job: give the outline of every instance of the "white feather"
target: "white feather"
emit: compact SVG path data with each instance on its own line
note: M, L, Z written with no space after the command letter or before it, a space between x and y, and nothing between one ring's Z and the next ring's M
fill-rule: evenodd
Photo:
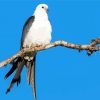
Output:
M48 6L47 5L42 5L44 4L40 5L36 8L34 15L35 15L35 19L31 27L26 36L24 41L23 46L24 47L28 46L29 47L32 45L36 45L36 44L40 45L44 45L50 43L51 39L51 35L52 29L50 22L48 19L48 16L46 12L46 9L48 9ZM46 8L44 10L42 7L43 6Z

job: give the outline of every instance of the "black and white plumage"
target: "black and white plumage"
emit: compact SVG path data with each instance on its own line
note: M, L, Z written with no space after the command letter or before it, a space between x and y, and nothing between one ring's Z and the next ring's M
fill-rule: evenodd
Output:
M21 49L37 45L44 45L50 43L51 39L51 34L52 30L50 22L49 22L47 13L48 7L46 4L39 4L36 8L36 9L33 16L29 17L29 18L26 22L23 28L22 36L21 41ZM13 78L11 83L9 87L8 88L6 93L8 93L13 86L16 82L18 86L21 80L21 73L24 66L25 65L27 69L27 76L29 84L33 85L32 86L34 98L36 99L36 94L35 77L35 68L36 56L36 52L34 52L34 56L30 55L32 54L27 54L26 56L22 58L22 57L17 58L17 60L13 62L13 65L9 72L5 75L5 78L8 78L16 69L16 72L14 78Z

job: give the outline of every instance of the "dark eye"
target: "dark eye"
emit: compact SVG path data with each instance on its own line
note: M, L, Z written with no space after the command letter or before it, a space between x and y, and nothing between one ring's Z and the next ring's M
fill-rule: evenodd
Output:
M44 6L41 7L44 8Z

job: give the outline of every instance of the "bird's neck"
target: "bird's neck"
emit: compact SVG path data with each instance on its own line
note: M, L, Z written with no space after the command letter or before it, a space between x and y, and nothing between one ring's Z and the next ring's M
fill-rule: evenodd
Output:
M46 12L35 12L34 15L35 15L35 19L40 20L48 20L48 16Z

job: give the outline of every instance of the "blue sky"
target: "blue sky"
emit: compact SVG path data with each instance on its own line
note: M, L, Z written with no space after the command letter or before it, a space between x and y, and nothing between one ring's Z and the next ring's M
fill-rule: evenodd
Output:
M52 42L58 40L64 40L69 42L81 44L85 44L90 43L91 40L100 36L100 0L0 0L0 61L2 61L11 56L19 51L20 45L20 40L23 26L27 18L32 15L36 6L40 3L44 3L48 4L49 8L49 12L48 14L53 28L52 37ZM36 78L37 96L37 100L100 100L100 52L97 52L93 54L93 55L89 57L86 55L86 51L82 51L80 54L77 50L75 50L59 47L55 47L57 48L52 48L44 51L38 52L37 56L36 69ZM28 100L33 100L32 90L30 86L28 85L26 77L26 69L23 70L22 75L22 80L20 86L17 88L16 84L14 87L8 95L4 94L14 74L7 80L4 80L4 76L10 68L11 66L9 65L4 68L0 68L0 99L3 100L16 100L20 99L25 100L30 99Z

